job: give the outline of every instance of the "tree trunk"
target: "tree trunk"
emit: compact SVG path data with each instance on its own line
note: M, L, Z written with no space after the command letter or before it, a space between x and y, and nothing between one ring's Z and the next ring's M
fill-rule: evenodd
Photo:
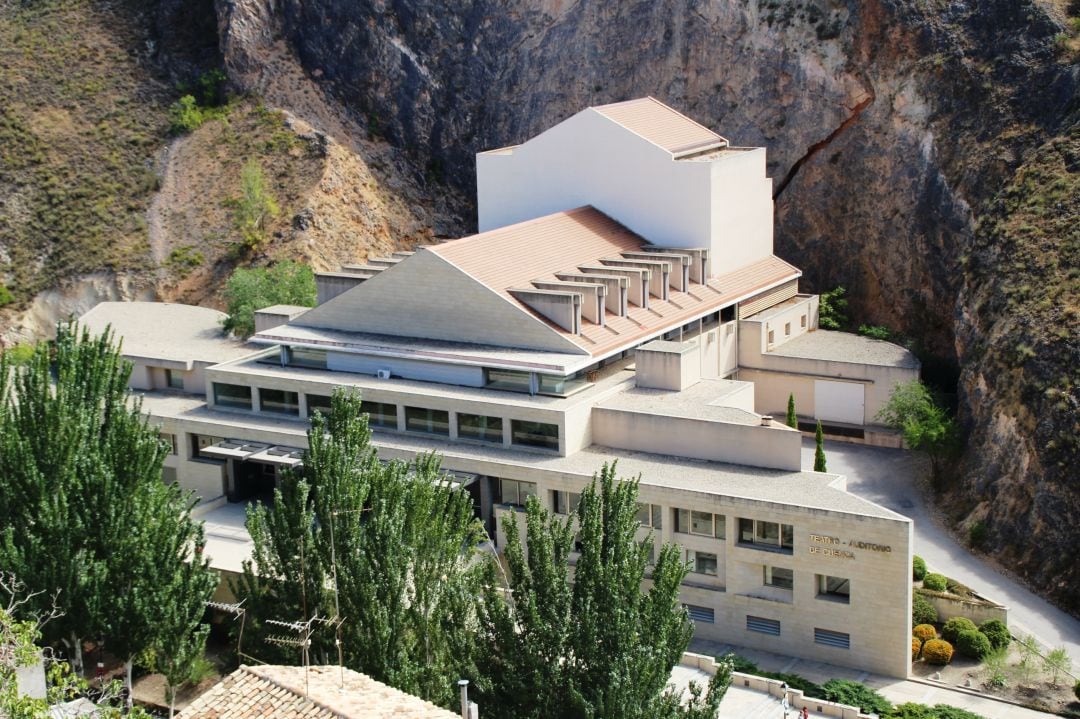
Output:
M166 690L168 695L169 701L169 719L173 719L174 715L176 690L170 684Z
M133 661L133 657L129 657L125 663L125 675L124 686L127 691L126 704L129 711L133 708L133 686L132 681Z
M74 635L74 631L70 637L71 655L71 662L73 670L78 678L82 679L84 677L83 672L82 643L80 638ZM65 644L69 642L65 641Z

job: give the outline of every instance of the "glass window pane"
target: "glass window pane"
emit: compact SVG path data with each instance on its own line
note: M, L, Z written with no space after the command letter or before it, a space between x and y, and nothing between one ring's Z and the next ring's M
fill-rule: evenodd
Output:
M449 435L449 415L448 411L413 407L406 407L406 430L441 435Z
M784 568L772 567L765 567L765 584L776 587L786 589L792 589L793 585L793 570Z
M537 496L537 487L535 483L529 482L518 482L519 492L519 500L522 505L524 505L528 497L532 497Z
M250 387L231 384L217 383L213 383L215 404L226 407L252 410L252 393Z
M529 393L531 388L531 373L518 371L490 369L486 371L487 379L487 387L493 389Z
M649 526L651 518L650 505L646 503L637 503L637 511L636 518L642 525Z
M692 511L690 520L691 524L691 533L709 536L713 535L712 517L711 513Z
M516 419L511 421L512 437L512 444L532 447L536 447L555 450L559 450L559 429L557 425Z
M260 400L260 409L264 412L298 415L299 411L299 404L298 393L289 391L273 389L260 388L259 392Z
M458 421L458 437L463 438L498 443L502 443L502 418L460 413L457 415Z
M726 529L725 527L726 519L724 515L714 515L714 536L719 539L725 539L726 534L725 533Z
M690 529L690 514L689 510L683 509L675 509L675 532L682 533L689 533Z
M695 572L713 576L717 576L717 557L715 554L700 552L695 552L694 559Z
M779 545L779 523L759 521L756 523L757 531L754 541L766 544Z
M287 362L289 366L307 368L325 369L327 366L327 354L326 350L307 348L291 347L287 349Z
M397 405L388 403L361 401L361 411L369 415L369 426L397 429Z
M184 389L183 374L181 373L170 369L166 369L166 382L168 387L175 389Z
M785 548L793 548L793 525L783 524L785 525L781 525L782 533L782 542L781 546Z
M331 396L307 394L306 397L308 416L312 416L316 410L325 415L329 415L331 404Z
M743 518L739 518L739 542L752 543L754 540L754 520Z
M662 508L658 505L651 505L652 523L652 527L656 529L662 529Z

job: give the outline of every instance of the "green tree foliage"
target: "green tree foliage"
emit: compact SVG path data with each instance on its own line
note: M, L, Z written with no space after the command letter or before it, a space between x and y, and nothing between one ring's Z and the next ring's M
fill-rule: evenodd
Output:
M982 716L953 706L942 704L931 706L915 703L907 703L896 706L888 715L883 715L881 719L986 719Z
M652 539L637 540L637 481L616 481L614 465L606 466L581 495L576 516L561 520L543 508L534 497L527 500L524 544L514 514L507 516L505 527L510 604L499 591L488 590L481 625L484 643L492 649L482 669L491 682L482 700L493 715L541 719L560 717L631 718L662 717L713 717L730 681L730 665L725 661L707 691L684 705L665 688L671 671L689 642L693 626L679 600L679 587L688 569L674 544L663 546L652 568L652 586L644 593L641 584L653 553ZM571 579L569 557L577 537L580 556Z
M790 427L798 429L798 423L794 398L793 394L789 394L786 417L786 424Z
M954 617L946 621L943 626L941 634L944 639L954 644L956 643L958 634L962 631L973 631L977 630L976 625L969 619L965 617Z
M912 574L913 580L918 581L924 580L927 570L926 564L924 559L917 555L913 555L913 570Z
M832 290L820 294L818 324L823 329L840 330L847 326L849 321L846 314L848 302L845 297L846 289L841 285Z
M228 316L224 323L225 330L243 337L249 336L255 332L254 311L276 304L288 304L312 307L316 300L316 285L311 267L290 261L281 261L267 268L237 268L227 281L224 293Z
M1051 676L1051 682L1052 686L1058 686L1060 676L1064 674L1068 674L1071 669L1072 661L1067 651L1064 647L1058 647L1048 652L1043 660L1044 668Z
M823 432L820 420L817 423L815 433L815 444L814 471L819 472L827 472L827 467L826 458L823 447Z
M251 633L245 632L245 651L273 661L299 661L296 653L276 651L259 641L268 631L266 620L302 621L315 616L336 617L334 587L336 575L345 664L400 689L449 707L457 696L453 678L475 676L477 604L484 588L496 582L492 560L475 550L484 534L474 517L469 493L448 487L436 457L423 455L410 464L398 461L382 466L370 444L370 433L358 394L337 391L328 416L314 415L302 475L283 477L272 507L250 509L247 523L255 548L235 591L248 601ZM333 634L328 630L313 636L313 660L333 660Z
M859 707L863 713L875 713L879 715L885 715L893 709L893 705L879 693L875 690L857 681L833 679L822 685L825 699L843 704Z
M912 621L913 627L922 624L935 624L938 620L938 615L936 609L927 599L916 593L913 597L912 610Z
M190 95L184 95L169 107L170 132L175 135L180 135L192 132L202 125L207 119L206 113L199 106L194 96Z
M963 656L971 659L980 661L990 654L992 648L989 641L986 636L976 630L962 630L957 635L955 646L957 651Z
M1012 640L1011 633L1005 623L999 620L993 619L982 622L977 629L986 636L990 642L991 646L996 649L1002 649L1009 646Z
M923 583L924 588L938 592L944 592L947 588L947 579L944 575L936 573L929 573L924 576Z
M252 158L242 167L240 181L240 195L229 203L233 209L233 222L242 239L244 246L253 249L259 249L266 240L265 223L278 214L279 208L275 199L267 189L262 167L258 160Z
M169 613L180 613L196 624L217 580L204 562L187 562L202 542L201 529L189 515L193 500L161 482L161 469L167 450L154 428L149 425L126 387L132 366L121 357L108 332L96 338L73 324L60 323L54 348L41 343L26 365L12 369L5 354L0 363L0 487L5 501L0 504L0 569L15 573L42 603L56 591L62 616L45 626L44 638L51 644L61 640L70 648L76 669L80 668L81 637L105 637L113 650L126 659L158 645L172 628L163 619ZM197 588L198 600L185 604L174 593L181 587ZM30 609L43 614L49 607L31 604Z
M875 417L886 425L901 432L904 440L908 447L926 452L930 459L933 476L938 479L946 461L953 457L958 447L958 432L954 421L926 386L917 379L896 386L886 404Z
M858 327L858 334L873 339L887 341L892 340L892 333L888 327L882 326L867 325L863 324Z

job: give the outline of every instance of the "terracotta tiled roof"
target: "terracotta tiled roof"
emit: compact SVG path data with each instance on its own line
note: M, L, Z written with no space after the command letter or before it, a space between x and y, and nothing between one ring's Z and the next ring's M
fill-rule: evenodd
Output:
M178 714L178 719L295 719L455 719L458 715L421 699L392 688L355 671L344 669L344 684L341 690L339 669L335 666L308 667L305 686L305 668L290 666L248 666L244 665L228 676Z
M573 272L581 265L596 265L600 259L617 257L623 252L640 252L647 242L624 226L596 209L588 206L550 215L422 249L436 253L475 279L527 312L532 310L509 293L510 289L528 287L534 280L556 280L556 273ZM606 313L604 327L583 321L581 334L576 335L549 323L551 327L594 356L603 355L722 307L749 294L801 275L800 271L775 256L769 257L721 276L710 278L706 284L691 284L688 293L670 289L668 301L650 297L648 310L631 304L626 318Z
M627 129L674 154L701 150L727 143L723 137L651 97L647 97L591 108Z

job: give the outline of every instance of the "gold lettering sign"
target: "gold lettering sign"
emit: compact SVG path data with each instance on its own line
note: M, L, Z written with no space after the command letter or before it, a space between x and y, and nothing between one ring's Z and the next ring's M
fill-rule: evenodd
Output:
M854 553L849 550L834 549L822 546L812 546L817 545L845 546L851 549L858 549L881 553L891 553L891 546L851 539L843 541L838 537L815 534L808 534L811 545L809 549L810 553L839 558L854 559Z

